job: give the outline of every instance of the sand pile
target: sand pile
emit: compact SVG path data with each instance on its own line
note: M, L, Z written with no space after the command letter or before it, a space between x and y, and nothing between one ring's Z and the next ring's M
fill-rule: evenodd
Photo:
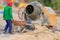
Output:
M16 33L12 35L7 34L5 35L4 33L2 37L0 37L0 40L60 40L60 32L53 33L48 29L45 27L40 26L39 24L35 24L35 28L36 27L35 31L30 31L26 33Z

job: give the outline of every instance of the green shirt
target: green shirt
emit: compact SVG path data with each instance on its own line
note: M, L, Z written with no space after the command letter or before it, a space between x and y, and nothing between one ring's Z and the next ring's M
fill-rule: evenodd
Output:
M12 7L8 6L7 5L4 9L4 11L3 16L4 20L12 20L13 16L12 18Z

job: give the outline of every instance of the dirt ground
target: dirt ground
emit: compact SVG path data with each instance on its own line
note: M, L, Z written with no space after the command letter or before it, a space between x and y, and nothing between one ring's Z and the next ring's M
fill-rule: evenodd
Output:
M2 30L1 32L0 30L0 40L60 40L60 32L58 31L57 31L54 33L50 30L44 26L40 26L39 24L34 24L35 26L35 30L33 31L29 31L25 33L20 33L8 34L3 34ZM0 15L0 29L3 29L6 23L5 22L3 19L3 17L1 13ZM57 17L57 23L58 29L60 25L59 26L60 22L59 19L60 21L60 17Z

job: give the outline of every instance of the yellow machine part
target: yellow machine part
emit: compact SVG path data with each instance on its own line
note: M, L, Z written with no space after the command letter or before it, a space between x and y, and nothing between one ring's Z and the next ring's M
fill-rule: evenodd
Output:
M24 6L24 9L27 5L27 3L25 3L21 2L18 7L19 8L23 8Z
M44 6L43 10L46 15L47 15L51 26L57 27L56 26L56 12L54 15L51 11L50 13L49 10L45 7Z
M15 0L9 0L13 3Z

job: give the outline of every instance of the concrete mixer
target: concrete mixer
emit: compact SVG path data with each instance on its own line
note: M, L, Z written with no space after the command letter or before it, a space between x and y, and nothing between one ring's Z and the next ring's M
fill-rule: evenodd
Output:
M43 17L42 16L43 19L41 20L44 20L48 21L47 24L55 27L56 25L56 14L52 8L50 7L43 6L40 2L34 1L36 2L29 3L25 9L25 11L31 19L32 20L37 20L38 19L39 20L42 15ZM42 22L44 23L46 21ZM44 16L43 14L44 12Z
M46 7L46 6L44 6L42 4L36 1L28 4L27 7L25 8L25 12L28 14L29 17L31 18L31 20L37 20L37 19L40 20L41 23L41 25L44 25L44 23L47 23L49 29L49 27L53 28L55 30L56 29L56 14L54 11L51 7ZM42 18L44 19L40 20L41 16L43 16ZM39 25L40 25L39 21L38 21ZM44 14L43 14L44 13ZM42 15L41 14L42 14ZM42 20L43 20L43 21ZM42 22L41 21L42 21Z
M28 3L25 9L25 11L31 19L31 20L35 20L40 18L40 14L42 13L42 8L41 10L42 6L39 2L35 1L36 2Z

